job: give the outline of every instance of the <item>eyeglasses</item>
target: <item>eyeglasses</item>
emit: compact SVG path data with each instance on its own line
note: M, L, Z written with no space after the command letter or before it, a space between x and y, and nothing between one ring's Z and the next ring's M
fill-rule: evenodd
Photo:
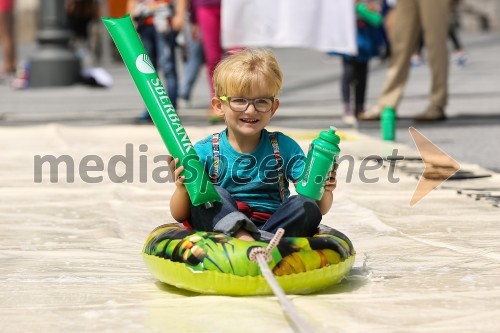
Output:
M253 99L249 99L240 97L234 97L220 96L219 98L223 101L227 101L231 110L237 112L242 112L247 110L249 105L252 104L255 110L259 112L264 113L271 111L274 103L275 99L274 97L266 97Z

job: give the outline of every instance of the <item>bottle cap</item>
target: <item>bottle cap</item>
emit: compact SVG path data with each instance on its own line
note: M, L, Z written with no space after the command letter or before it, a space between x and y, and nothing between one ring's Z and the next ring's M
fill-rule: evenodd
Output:
M339 144L340 142L340 138L336 133L337 129L335 126L331 126L329 130L327 131L322 131L320 134L320 138L324 140L335 144Z

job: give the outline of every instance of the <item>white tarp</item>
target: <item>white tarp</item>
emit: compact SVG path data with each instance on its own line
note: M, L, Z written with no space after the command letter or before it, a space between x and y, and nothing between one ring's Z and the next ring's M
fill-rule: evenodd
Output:
M321 51L334 51L342 53L355 54L356 50L354 0L224 0L222 4L222 42L224 47L244 46L249 47L300 47L313 49Z
M148 234L159 225L173 221L168 206L176 185L172 183L156 183L151 176L154 169L166 165L152 160L167 153L156 130L149 126L119 125L83 125L42 124L35 126L2 126L0 130L0 289L0 332L87 333L118 332L287 333L294 332L274 296L250 297L203 296L158 282L142 262L141 250ZM348 129L342 142L342 154L355 157L352 182L347 183L348 165L341 163L338 172L339 183L331 211L323 217L322 223L335 228L350 237L358 253L355 266L363 274L363 263L366 258L365 278L360 274L315 294L288 296L302 318L316 332L403 332L408 333L437 332L498 332L500 325L500 247L498 225L498 209L484 201L475 201L450 189L451 182L412 208L409 201L417 183L414 176L396 168L395 175L401 179L397 185L387 182L387 168L367 170L365 177L381 179L376 183L368 184L360 180L362 164L358 157L371 155L386 143ZM41 183L34 183L35 155L67 156L76 163L75 183L68 183L64 165L52 173L46 164L43 168ZM111 157L126 155L126 143L132 144L134 182L115 183L109 177ZM319 130L275 128L295 138L304 150ZM103 158L105 169L99 172L92 161L86 164L89 177L103 176L102 183L83 182L81 162L92 156ZM193 143L221 129L222 125L185 127ZM500 176L495 175L487 180L474 180L474 187L499 187ZM46 90L41 92L22 92L23 98L32 101L48 94ZM77 87L63 90L65 94L78 98L84 91ZM117 163L117 172L125 171L125 163ZM147 154L138 151L141 144L147 144ZM50 183L51 174L60 176L57 183ZM138 179L141 174L147 175L147 183L141 183ZM139 161L142 156L147 157L147 165Z

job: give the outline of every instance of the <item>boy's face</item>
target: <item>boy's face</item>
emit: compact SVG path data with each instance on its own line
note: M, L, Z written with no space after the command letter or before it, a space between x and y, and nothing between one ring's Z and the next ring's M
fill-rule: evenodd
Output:
M260 135L261 130L265 128L276 111L279 105L279 100L275 99L272 104L271 109L267 112L258 112L251 101L245 111L233 111L230 106L228 101L224 101L219 98L221 96L212 97L212 106L216 112L224 116L225 121L229 131L230 131L236 135L249 136ZM268 88L256 82L253 86L250 94L234 96L226 96L234 99L238 97L249 99L253 99L275 97L270 95Z

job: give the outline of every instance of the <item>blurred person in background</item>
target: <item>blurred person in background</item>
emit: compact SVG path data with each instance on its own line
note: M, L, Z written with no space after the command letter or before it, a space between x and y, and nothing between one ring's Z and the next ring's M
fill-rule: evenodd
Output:
M14 6L14 0L0 0L0 41L2 49L2 54L3 62L0 71L0 80L3 80L4 78L13 77L16 69L16 47L14 29L14 16L13 12Z
M453 49L453 54L451 58L451 62L459 66L465 66L468 61L468 54L464 51L463 46L460 40L457 29L459 25L458 7L461 0L452 0L452 15L449 26L448 35L450 41L451 41ZM424 37L422 33L416 51L412 56L411 63L413 67L417 67L421 65L425 62L423 51L424 43Z
M82 59L85 66L89 66L94 64L99 60L101 55L100 42L100 37L99 28L101 24L100 20L101 14L101 1L97 0L67 0L66 5L67 23L69 28L73 34L71 41L71 46L75 49L78 56Z
M356 34L356 39L358 52L355 56L342 54L343 66L341 93L344 105L344 111L343 120L345 124L350 125L355 124L356 120L365 110L365 105L369 66L369 62L372 57L379 55L381 47L383 43L383 37L381 29L383 22L383 18L381 14L381 6L382 4L380 0L356 0L356 14L357 18L356 23L357 27ZM354 95L354 106L351 100L351 95Z
M161 69L166 80L166 89L170 100L174 108L177 108L178 83L176 55L176 39L179 32L183 28L187 5L187 0L128 0L127 9L130 14L137 25L137 31L151 60L152 64L157 68ZM152 120L147 109L137 119L137 123L152 123Z
M154 9L157 1L152 0L128 0L127 5L127 11L135 23L137 32L140 38L153 66L158 70L158 57L160 52L159 47L159 37L154 22ZM152 120L147 109L145 109L136 120L137 123L152 123Z
M391 47L391 62L382 91L376 106L363 114L359 119L364 120L379 120L383 107L391 107L396 110L401 100L408 77L410 68L410 59L416 48L421 32L425 35L425 46L427 50L432 79L429 105L423 113L414 118L417 121L438 121L446 119L445 112L448 95L448 70L449 66L447 44L448 31L452 5L452 0L398 0L394 10L394 24L390 35Z
M212 81L213 73L218 62L222 59L224 52L222 47L221 34L221 0L190 0L192 11L191 20L193 24L192 29L193 34L198 34L198 28L201 33L203 47L205 58L211 96L209 97L214 97L214 91ZM207 115L209 122L215 123L223 120L214 112L211 106L207 110Z
M180 108L186 108L190 106L191 100L191 93L195 83L199 75L201 68L205 62L201 34L199 28L192 31L192 27L189 19L185 24L182 37L184 38L184 50L185 62L184 71L180 81L179 90L179 95L178 104ZM192 15L192 10L189 10L189 16Z
M454 52L451 58L452 63L454 63L460 66L464 66L468 61L468 55L465 51L462 43L458 34L458 29L460 26L460 22L458 10L461 0L452 0L452 14L450 22L448 35L450 40L451 40Z

